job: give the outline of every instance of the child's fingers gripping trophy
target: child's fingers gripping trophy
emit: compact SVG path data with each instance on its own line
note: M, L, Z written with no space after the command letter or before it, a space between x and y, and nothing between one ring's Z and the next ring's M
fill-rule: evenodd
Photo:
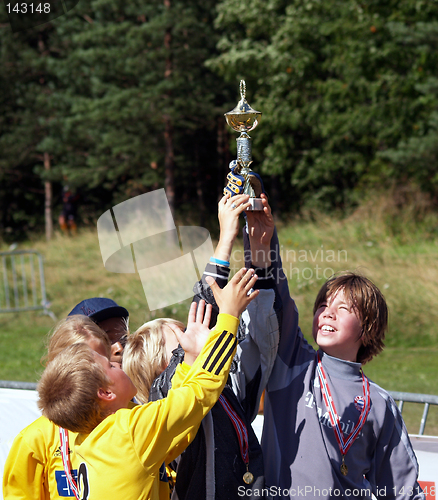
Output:
M252 290L257 280L257 276L252 269L248 270L243 268L238 271L223 289L218 286L214 279L208 276L206 280L212 291L221 313L229 314L238 318L251 301L258 296L260 290Z

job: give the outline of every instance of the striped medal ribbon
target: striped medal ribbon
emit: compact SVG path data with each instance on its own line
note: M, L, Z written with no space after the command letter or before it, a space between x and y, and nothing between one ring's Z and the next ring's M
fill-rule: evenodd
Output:
M251 484L254 480L254 476L249 470L249 453L248 434L247 429L244 423L231 406L225 397L221 393L219 400L225 411L229 417L236 431L239 443L242 459L246 466L247 472L243 475L243 479L246 484Z
M68 431L65 429L60 427L59 429L61 445L61 453L64 470L66 475L67 481L77 500L80 500L80 495L77 486L77 484L71 472L71 466L69 456L69 446Z
M345 476L348 474L348 468L345 462L345 456L348 451L358 436L364 425L371 408L369 381L361 369L362 380L363 384L363 392L364 404L359 417L358 421L345 441L344 436L339 424L340 418L337 413L319 353L317 355L318 362L317 365L317 370L320 382L323 398L328 411L333 430L341 452L342 458L342 462L340 466L341 473Z

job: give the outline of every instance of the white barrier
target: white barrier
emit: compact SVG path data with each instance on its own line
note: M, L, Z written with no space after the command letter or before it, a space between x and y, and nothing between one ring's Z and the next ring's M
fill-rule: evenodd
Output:
M37 407L37 394L35 390L25 390L4 388L0 388L0 477L3 478L3 474L4 464L15 436L24 428L38 418L41 414ZM436 488L438 485L438 437L424 436L411 436L411 440L418 459L420 469L419 480L428 483L430 488L432 483ZM263 424L263 415L258 415L252 425L257 436L260 441L261 437ZM4 499L1 493L0 495L0 500ZM432 495L427 498L434 498Z
M41 416L41 414L37 406L37 392L34 390L25 390L0 388L0 476L3 481L3 474L4 464L14 439L19 432L28 425ZM0 499L4 498L0 492Z

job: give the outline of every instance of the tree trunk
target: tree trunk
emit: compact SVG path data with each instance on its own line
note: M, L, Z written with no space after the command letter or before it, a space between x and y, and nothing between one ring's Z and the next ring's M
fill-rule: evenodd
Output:
M199 143L196 141L194 145L195 151L195 163L197 171L196 182L197 205L198 209L199 217L199 224L201 227L205 227L205 215L207 211L204 201L203 187L204 184L205 174L199 160Z
M223 190L227 183L227 175L229 171L229 165L228 142L228 134L226 134L225 125L225 120L223 116L219 116L217 122L217 151L218 161L219 167L217 171L217 196L219 197L223 192Z
M173 127L172 119L169 114L164 113L164 128L165 150L165 158L164 162L165 172L165 190L171 211L174 213L175 203L174 167ZM167 27L165 32L164 39L164 44L166 51L165 72L164 76L166 80L171 78L173 69L172 64L171 52L172 32L170 27ZM164 0L164 7L169 11L171 7L171 0ZM169 102L172 97L171 91L167 91L165 97L165 101Z
M165 190L167 197L172 213L174 212L175 198L174 173L174 161L173 138L173 128L172 123L170 117L166 116L164 119L165 123L164 137L165 141Z
M52 205L52 185L50 181L45 181L45 231L47 240L51 240L53 233ZM50 157L48 152L44 152L44 167L47 172L50 171Z

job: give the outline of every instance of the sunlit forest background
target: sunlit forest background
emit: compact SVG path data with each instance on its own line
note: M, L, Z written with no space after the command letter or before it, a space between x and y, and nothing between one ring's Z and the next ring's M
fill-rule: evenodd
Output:
M201 226L215 210L236 146L236 134L227 127L223 114L235 107L239 98L239 80L246 79L248 102L263 114L259 127L252 132L254 169L262 175L273 207L279 215L302 214L315 217L318 212L346 215L377 194L388 193L397 208L415 202L415 216L420 224L426 214L437 210L438 190L438 2L434 0L148 0L81 0L71 11L51 22L13 34L4 8L0 10L0 238L14 241L45 229L60 211L62 188L66 185L80 195L79 223L90 226L108 208L133 196L164 187L173 210L181 217L189 217Z

